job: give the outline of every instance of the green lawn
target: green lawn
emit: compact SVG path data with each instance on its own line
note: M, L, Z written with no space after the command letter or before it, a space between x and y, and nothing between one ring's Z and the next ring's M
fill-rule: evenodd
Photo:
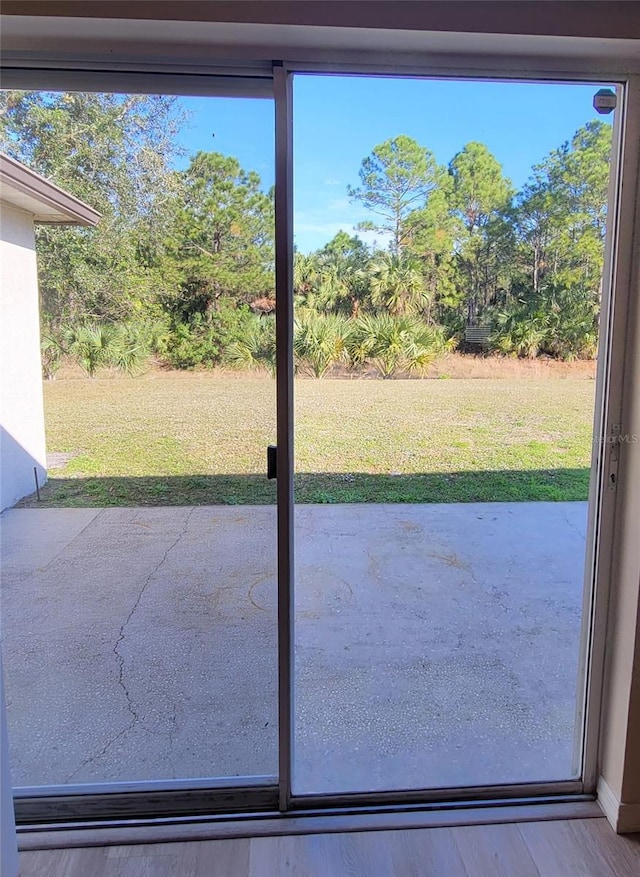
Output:
M296 382L296 499L301 502L449 502L527 500L584 500L587 496L595 382L581 378L546 378L542 379L358 380L300 380ZM275 442L275 385L271 377L155 371L139 378L109 377L92 380L61 380L44 384L48 451L74 455L63 468L50 470L50 482L41 492L41 506L267 503L275 501L275 486L265 476L265 445ZM35 497L21 503L35 506Z

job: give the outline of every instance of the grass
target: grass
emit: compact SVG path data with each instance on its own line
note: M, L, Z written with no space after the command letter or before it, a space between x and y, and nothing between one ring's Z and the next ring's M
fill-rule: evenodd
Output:
M524 500L581 500L587 497L592 427L594 383L581 377L546 377L530 379L368 380L297 380L296 385L296 499L300 502L450 502ZM268 376L154 371L140 378L102 377L92 380L62 380L44 384L48 450L72 457L62 469L50 469L50 482L41 492L41 506L164 505L275 502L275 484L265 479L265 447L276 441L275 382ZM34 496L21 505L36 505Z

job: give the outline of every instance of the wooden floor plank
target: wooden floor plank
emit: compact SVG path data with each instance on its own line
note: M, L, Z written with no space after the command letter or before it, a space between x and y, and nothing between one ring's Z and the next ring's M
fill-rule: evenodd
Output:
M222 877L248 877L249 869L250 839L246 838L239 838L234 840L208 841L196 843L185 842L182 846L195 849L196 853L195 862L191 870L189 870L186 855L183 859L184 865L183 869L178 872L182 877Z
M488 874L497 877L539 877L539 872L515 824L486 826L469 826L457 828L453 831L454 839L469 877L483 877Z
M469 877L478 877L485 874L491 874L495 877L511 877L516 874L520 877L539 877L538 870L518 830L517 825L501 825L471 826L462 827L454 831L454 839Z
M580 843L583 837L590 834L597 845L600 853L605 859L610 867L621 877L638 877L640 873L640 833L627 835L616 835L606 820L599 820L589 831L583 823L577 823L575 831L580 834Z
M448 828L436 828L428 831L420 830L412 830L393 832L392 853L393 874L403 875L403 877L438 877L442 875L449 877L469 877L455 840L455 830Z
M517 829L524 841L538 869L540 877L618 877L636 877L640 872L640 855L636 858L634 870L628 870L628 848L626 842L617 837L605 819L595 820L587 827L586 823L565 821L561 822L533 823L518 825Z
M352 833L251 839L251 847L249 877L272 877L277 874L283 877L316 877L320 875L340 875L344 877L362 877L379 874L392 875L393 871L390 843L386 832L374 833Z
M169 877L181 873L183 852L181 844L172 843L159 845L140 845L136 847L123 846L110 848L106 853L106 863L104 871L104 877L146 877Z
M248 877L266 877L270 874L277 874L283 877L291 877L291 875L305 875L304 863L300 862L300 837L276 837L254 838L250 839Z
M77 877L104 877L106 862L106 848L101 848L79 849L44 851L40 853L21 853L19 857L20 867L20 877Z
M383 875L394 873L392 864L391 845L388 832L372 832L369 838L366 833L351 833L340 835L342 841L341 858L337 866L342 868L342 871L335 871L332 873L342 873L346 877L365 877L376 874Z

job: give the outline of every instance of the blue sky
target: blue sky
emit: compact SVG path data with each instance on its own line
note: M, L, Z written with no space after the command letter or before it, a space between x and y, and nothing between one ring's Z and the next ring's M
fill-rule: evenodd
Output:
M506 174L518 188L525 182L532 167L589 120L597 118L611 121L612 116L598 116L592 108L593 95L601 84L552 84L475 82L307 75L294 78L294 141L295 241L303 253L324 245L340 228L352 232L358 222L369 217L366 210L349 202L346 185L357 185L360 163L376 144L399 134L409 135L433 151L438 162L445 165L469 140L483 141L500 161ZM258 171L266 188L273 183L273 103L267 100L208 98L187 98L182 102L191 111L190 128L183 131L180 141L190 155L200 150L213 150L236 156L244 168ZM375 235L360 235L371 243Z

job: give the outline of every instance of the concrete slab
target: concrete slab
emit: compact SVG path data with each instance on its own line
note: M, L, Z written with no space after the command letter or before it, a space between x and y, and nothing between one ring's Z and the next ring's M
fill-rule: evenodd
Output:
M586 525L586 503L473 504L469 505L368 505L299 509L296 533L299 555L296 652L297 668L295 788L297 792L476 785L571 778Z
M296 518L296 727L295 790L299 793L443 786L559 779L571 777L586 518L586 503L527 503L523 504L299 506ZM202 777L269 775L277 773L276 518L274 507L219 507L80 510L11 510L2 515L2 628L14 784L28 785Z
M101 509L57 509L52 516L49 509L34 509L29 516L18 515L13 511L7 511L0 516L1 557L3 570L11 569L12 573L22 571L29 573L38 567L45 566L74 539L101 513Z

